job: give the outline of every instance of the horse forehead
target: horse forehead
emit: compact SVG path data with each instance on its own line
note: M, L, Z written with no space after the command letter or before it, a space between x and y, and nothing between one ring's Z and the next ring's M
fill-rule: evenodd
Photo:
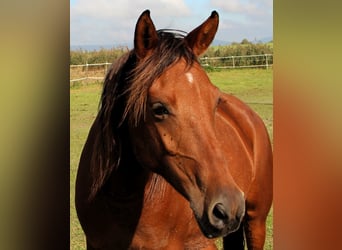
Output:
M178 88L182 89L207 88L212 88L211 83L209 79L203 69L195 62L191 67L187 67L186 63L181 62L174 65L164 72L159 79L160 85L159 87L176 90Z
M183 105L187 103L202 105L207 102L211 103L213 98L216 93L216 88L210 81L204 70L203 70L199 64L193 63L189 68L184 62L179 62L167 69L152 85L149 91L150 97L162 98L163 99L171 104L176 104L181 102Z

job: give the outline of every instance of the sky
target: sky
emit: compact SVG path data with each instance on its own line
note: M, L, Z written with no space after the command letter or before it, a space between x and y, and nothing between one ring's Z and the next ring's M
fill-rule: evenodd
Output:
M70 0L70 42L71 46L84 45L111 45L116 46L125 45L132 46L135 26L137 20L141 13L146 9L150 10L152 19L156 29L164 29L166 28L177 29L189 32L199 25L210 16L212 10L216 10L219 14L220 19L218 31L215 38L217 40L231 42L240 42L245 38L251 41L257 41L267 37L273 37L273 0L95 0Z

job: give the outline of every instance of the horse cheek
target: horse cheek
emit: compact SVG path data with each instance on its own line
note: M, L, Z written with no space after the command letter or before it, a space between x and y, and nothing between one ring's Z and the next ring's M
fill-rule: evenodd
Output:
M131 139L135 156L139 163L143 166L148 168L154 172L160 165L162 154L162 147L161 142L156 133L155 129L144 127L146 128L138 128L131 134L133 135Z

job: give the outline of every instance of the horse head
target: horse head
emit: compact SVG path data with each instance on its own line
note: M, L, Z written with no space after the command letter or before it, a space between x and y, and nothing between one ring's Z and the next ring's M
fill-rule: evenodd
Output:
M212 84L196 58L206 50L213 40L217 30L219 20L217 12L213 11L209 18L188 34L181 38L166 32L158 32L151 19L149 11L145 11L140 17L136 25L134 43L134 52L136 56L136 67L134 71L135 76L131 80L133 84L128 90L127 105L125 109L125 115L129 121L129 131L131 143L136 157L139 163L162 176L183 196L188 200L203 234L210 238L224 236L238 229L245 212L244 194L234 181L229 171L228 162L220 144L216 128L215 119L221 100L221 92ZM151 78L149 86L141 83ZM176 58L177 53L182 56Z

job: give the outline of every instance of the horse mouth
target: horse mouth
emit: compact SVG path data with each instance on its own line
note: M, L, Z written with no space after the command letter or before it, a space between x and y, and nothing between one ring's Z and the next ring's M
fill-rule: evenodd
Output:
M208 224L198 223L202 232L204 235L205 236L210 239L219 237L223 237L227 235L220 230L209 225Z
M229 234L231 232L225 228L218 228L210 224L209 221L203 218L196 218L198 225L204 236L210 239L219 237L223 237Z
M209 220L202 218L197 219L196 217L197 221L197 222L204 236L210 239L215 238L228 236L227 235L234 232L238 230L241 225L241 221L238 222L234 224L223 224L219 227L214 226L211 224L210 224Z

